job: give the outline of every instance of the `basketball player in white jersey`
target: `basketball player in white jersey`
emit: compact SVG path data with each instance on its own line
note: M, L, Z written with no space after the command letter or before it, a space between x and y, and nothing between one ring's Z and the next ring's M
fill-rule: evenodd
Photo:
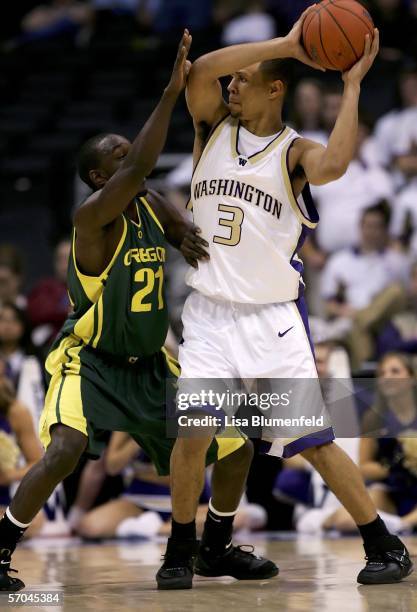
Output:
M283 123L281 113L288 80L286 58L295 58L311 65L300 43L304 14L285 38L224 48L201 57L192 66L187 87L187 100L196 131L194 153L195 165L191 188L191 202L195 224L201 229L201 246L207 246L209 258L190 270L187 282L194 290L187 299L183 313L184 341L180 348L181 379L236 379L317 378L316 370L303 297L302 263L296 255L306 235L317 225L318 217L310 198L308 184L323 185L342 176L353 158L357 135L360 85L378 53L379 34L376 29L372 42L368 35L363 57L343 75L344 89L342 106L327 147L300 137ZM364 540L367 563L358 576L359 583L372 584L397 582L410 573L412 565L405 547L399 539L388 532L367 492L357 467L335 443L332 428L327 426L323 431L285 443L280 439L271 440L269 453L288 457L300 452L317 470L354 519ZM204 457L212 437L177 438L171 460L173 527L165 563L159 572L168 579L190 578L184 543L193 539L195 513L204 477ZM211 506L194 570L199 575L245 577L257 558L249 553L244 554L231 545L232 521L237 508ZM230 75L228 103L223 100L219 78Z

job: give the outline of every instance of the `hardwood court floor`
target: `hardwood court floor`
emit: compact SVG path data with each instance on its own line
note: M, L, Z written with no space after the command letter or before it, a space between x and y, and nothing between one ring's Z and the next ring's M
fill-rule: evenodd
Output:
M233 611L326 612L417 612L417 571L401 584L367 587L357 585L356 576L363 563L361 541L357 538L335 539L301 538L278 539L272 535L260 534L244 538L254 544L258 553L276 561L280 568L280 575L272 580L260 582L240 582L227 578L217 579L195 578L194 589L187 591L158 592L155 587L154 577L164 545L155 543L113 543L98 545L82 545L76 540L38 540L19 548L13 560L28 588L36 591L57 590L63 593L63 604L56 607L32 606L24 609L71 612L104 611L127 612L133 611L148 612L229 612ZM407 538L406 543L412 555L417 554L417 538ZM0 603L1 612L13 609Z

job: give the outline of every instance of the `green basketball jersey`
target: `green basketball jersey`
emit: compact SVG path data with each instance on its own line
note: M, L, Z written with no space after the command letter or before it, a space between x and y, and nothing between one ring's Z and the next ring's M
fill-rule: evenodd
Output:
M73 234L73 245L68 272L68 289L73 308L73 312L65 322L61 331L65 335L71 334L90 347L118 356L147 356L160 350L164 343L168 328L168 317L164 294L164 264L166 255L164 231L146 198L140 198L137 202L139 224L123 215L123 234L110 263L100 276L94 277L83 274L78 268L75 255L75 228Z

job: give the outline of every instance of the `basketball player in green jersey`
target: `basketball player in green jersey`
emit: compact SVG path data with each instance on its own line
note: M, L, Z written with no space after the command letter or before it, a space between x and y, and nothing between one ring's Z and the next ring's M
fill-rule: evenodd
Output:
M74 470L83 452L97 457L103 448L110 430L127 431L150 456L161 475L169 472L170 453L175 440L166 437L166 385L178 375L177 363L163 349L168 323L163 287L165 252L165 238L181 249L188 260L204 256L203 243L189 223L157 193L144 191L144 179L151 172L164 145L171 114L178 96L183 89L190 64L186 59L192 38L185 30L170 81L153 113L133 143L117 135L101 135L89 140L81 149L78 162L80 177L93 189L93 193L75 213L72 254L69 261L68 283L73 309L49 353L46 363L49 385L40 424L40 437L46 449L43 459L28 472L0 523L0 590L16 591L24 587L23 581L9 575L11 556L19 539L58 483ZM232 438L216 438L207 455L207 462L218 461L214 470L214 495L223 502L233 504L240 498L252 457L252 445L241 436ZM258 576L264 578L277 573L276 565L265 560L257 560Z

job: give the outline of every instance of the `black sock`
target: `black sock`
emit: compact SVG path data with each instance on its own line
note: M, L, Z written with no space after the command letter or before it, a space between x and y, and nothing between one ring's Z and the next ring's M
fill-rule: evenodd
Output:
M373 521L364 525L358 525L358 528L363 539L365 546L371 544L377 539L382 536L390 535L383 520L377 515L376 519Z
M18 542L20 540L27 528L22 528L18 526L10 520L6 513L5 513L0 521L0 559L8 560L15 549Z
M223 516L224 515L219 514L211 507L209 507L202 537L201 546L202 553L208 556L216 556L221 555L230 544L232 539L233 523L235 516L235 514Z
M171 538L174 540L196 540L196 525L194 520L188 523L177 523L172 517Z

